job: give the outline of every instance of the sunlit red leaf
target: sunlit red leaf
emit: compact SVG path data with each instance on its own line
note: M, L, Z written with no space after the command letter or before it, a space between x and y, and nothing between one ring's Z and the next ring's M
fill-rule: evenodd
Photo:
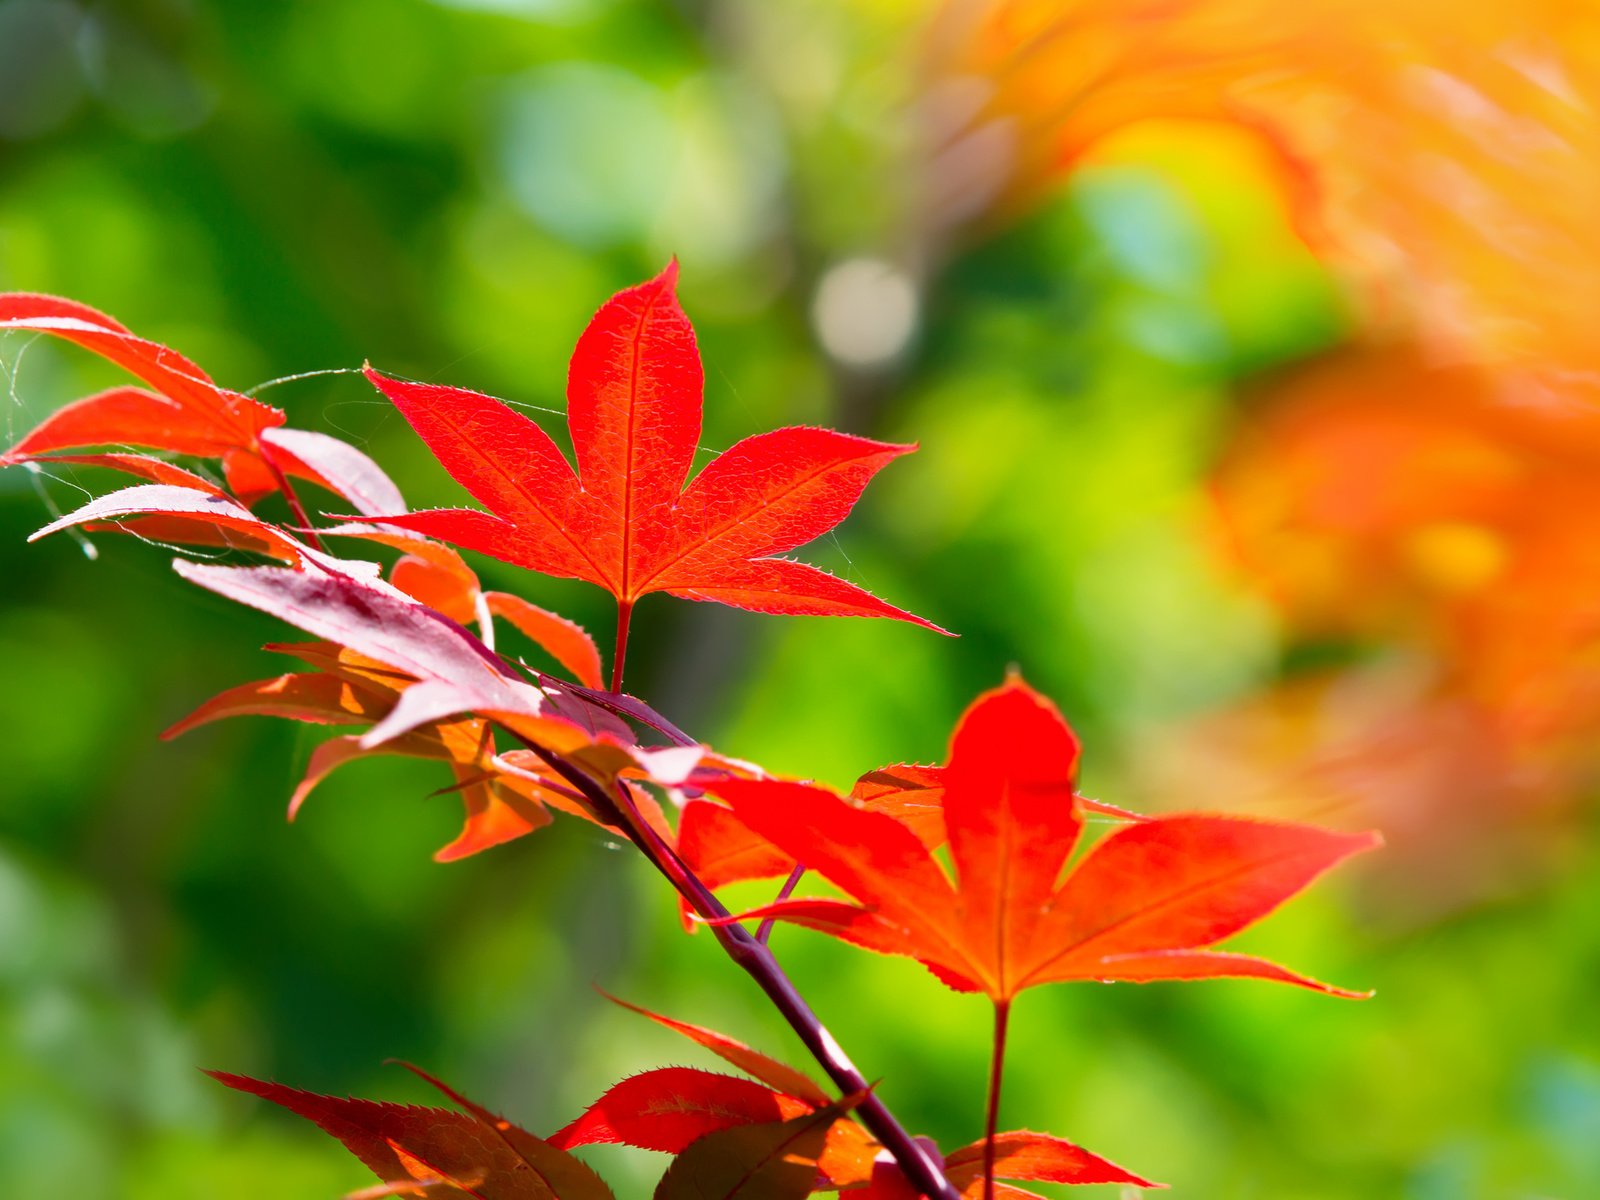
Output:
M601 309L579 341L570 372L568 417L579 469L577 474L538 424L489 397L448 387L403 382L368 370L371 381L393 401L454 477L491 511L445 510L416 513L388 522L542 572L586 580L607 589L624 605L657 591L768 612L885 616L929 624L809 565L775 557L814 539L843 521L872 475L908 448L824 430L790 428L746 439L717 458L685 487L700 429L702 376L692 328L675 298L675 263L656 279L618 294Z
M163 522L154 528L171 540L185 543L194 539L186 534L191 528L204 544L239 545L291 563L306 562L309 549L275 526L262 521L232 499L214 489L153 483L132 486L94 499L30 535L30 542L71 526L96 523L132 521L136 524L148 517Z
M221 459L230 487L246 505L280 488L279 471L307 479L347 498L363 513L404 511L404 501L396 487L368 456L348 444L324 434L283 428L284 413L241 393L218 386L200 367L167 347L137 337L110 316L72 301L29 293L0 294L0 329L47 333L76 343L138 376L153 389L117 387L64 406L0 455L0 465L26 461L50 451L97 445L132 445Z
M710 800L694 799L685 804L679 823L678 848L679 854L708 888L715 889L733 882L784 876L793 869L796 860L745 824L730 808Z
M153 483L169 485L220 494L222 490L210 480L167 461L133 453L108 452L100 454L64 454L28 459L46 473L54 464L61 464L102 467L141 477Z
M829 1103L828 1095L804 1074L727 1036L707 1028L670 1018L609 995L611 1001L687 1037L773 1089L810 1102L815 1106Z
M372 723L391 708L398 689L382 694L327 673L288 673L230 688L207 701L162 733L163 739L171 739L211 721L239 715L269 715L316 724L343 724Z
M1145 1188L1157 1188L1163 1186L1137 1176L1067 1141L1050 1135L1025 1131L999 1133L995 1140L995 1179L1069 1184L1120 1184ZM948 1179L970 1197L981 1196L985 1144L980 1141L954 1151L946 1157L945 1168Z
M262 430L284 423L283 413L241 394L219 387L197 365L167 347L139 338L106 314L62 298L26 293L0 294L0 328L47 333L79 344L138 376L179 411L171 420L171 427L182 437L203 438L216 447L249 446ZM70 444L51 434L49 446L14 447L11 453L37 453L39 449L60 449L70 445L119 443L127 441L117 423L124 410L110 402L103 409L79 408L70 420L81 431L99 434ZM161 443L140 443L168 449L183 449ZM91 411L98 426L92 431L87 419Z
M796 859L749 827L734 811L713 800L695 798L685 804L679 826L678 851L703 882L712 889L742 881L786 876L797 866ZM937 849L947 840L944 809L946 768L911 764L897 764L861 776L849 796L862 811L883 813L907 827L929 851ZM1123 820L1143 820L1139 814L1079 796L1075 800L1082 810Z
M585 1110L583 1114L549 1137L551 1144L566 1149L589 1144L617 1143L676 1154L704 1135L737 1125L777 1122L811 1111L815 1106L804 1101L783 1096L764 1085L734 1076L684 1067L667 1067L644 1072L621 1080Z
M789 899L745 915L786 919L878 951L915 957L953 988L982 991L1002 1004L1029 986L1070 979L1127 980L1249 974L1348 995L1246 956L1214 953L1208 948L1259 919L1342 859L1377 844L1374 835L1348 835L1311 827L1216 816L1173 816L1129 824L1107 835L1062 879L1083 822L1074 791L1078 744L1058 712L1018 680L976 701L956 729L946 778L945 810L956 880L908 829L883 813L867 812L817 787L769 780L731 780L712 785L747 825L837 885L855 901Z

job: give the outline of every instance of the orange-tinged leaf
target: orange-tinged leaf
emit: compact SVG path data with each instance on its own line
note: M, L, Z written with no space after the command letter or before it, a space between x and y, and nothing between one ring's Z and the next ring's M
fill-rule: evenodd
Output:
M238 715L269 715L318 724L369 724L390 710L395 693L384 695L325 673L288 673L270 679L239 685L215 696L160 734L165 741L212 721Z
M312 790L334 769L369 754L398 754L448 762L456 783L445 791L458 793L467 812L461 835L435 854L436 861L454 861L537 830L552 820L544 802L553 801L565 811L572 807L560 782L541 770L542 764L513 765L497 755L492 729L486 719L464 716L420 723L372 746L360 734L335 738L319 745L312 753L305 774L289 800L289 817L293 819ZM270 715L322 724L373 724L387 718L416 679L353 651L327 643L280 647L325 668L316 674L290 674L230 689L204 704L163 735L170 738L212 720L234 715Z
M154 390L131 387L113 388L62 407L0 456L0 465L26 461L48 451L95 445L133 445L222 459L224 474L236 495L247 505L279 488L281 480L274 470L307 479L347 498L362 512L404 512L403 496L380 468L362 451L326 434L283 428L284 413L243 394L217 385L195 364L169 348L137 337L108 315L67 299L33 294L0 294L0 331L20 330L51 334L76 343L138 376Z
M406 551L390 573L394 586L463 625L481 621L487 615L504 619L545 650L581 684L597 689L603 688L599 652L592 639L577 623L505 592L483 592L477 575L456 551L447 546L412 533L380 527L350 524L323 531L327 534L359 537Z
M195 364L169 348L137 337L104 313L62 298L23 293L0 294L0 328L47 333L79 344L136 375L183 412L178 422L187 433L204 434L220 445L249 446L262 430L284 423L283 413L239 393L219 387ZM101 436L77 444L126 442L114 425L100 430ZM67 445L57 441L55 449Z
M804 1074L727 1036L710 1029L667 1017L603 992L614 1003L615 1003L685 1036L775 1090L821 1105L829 1102L828 1094Z
M221 489L210 480L167 461L131 453L109 452L100 454L59 454L25 459L36 464L42 469L48 469L54 464L65 464L103 467L142 477L153 483L164 484L221 494ZM19 458L10 461L24 461Z
M483 594L490 613L507 621L547 652L581 684L597 690L604 687L599 651L590 635L575 622L508 593L492 591Z
M794 868L795 860L745 824L732 810L719 803L704 799L691 799L684 806L679 824L678 853L708 888L715 889L733 882L785 876Z
M1041 938L1053 947L1048 953L1029 956L1028 984L1063 979L1162 978L1164 955L1173 977L1193 978L1198 973L1230 974L1232 970L1198 970L1198 962L1236 958L1195 953L1259 920L1340 860L1379 844L1375 835L1342 833L1303 825L1240 818L1178 814L1118 829L1099 842L1054 893L1051 910L1041 927Z
M819 429L787 429L748 438L725 452L685 486L699 434L703 380L692 329L675 296L675 263L655 279L620 293L602 307L578 342L569 374L568 418L578 465L576 473L538 424L490 397L451 388L404 382L367 369L370 381L392 400L453 476L491 511L441 510L411 514L386 522L546 573L582 579L607 589L625 605L655 591L769 612L893 617L936 628L851 584L805 564L774 557L821 536L845 518L873 474L909 449Z
M811 1111L815 1106L744 1078L691 1068L669 1067L650 1070L624 1079L612 1087L567 1126L549 1136L550 1143L564 1149L590 1144L623 1144L677 1155L704 1135L738 1125L778 1122Z
M676 1158L654 1192L654 1200L802 1200L819 1184L819 1161L825 1150L830 1127L861 1099L858 1095L781 1122L735 1126L711 1133L693 1143Z
M217 428L212 422L196 418L190 410L160 394L139 388L126 386L106 390L63 406L6 451L2 461L9 463L25 461L50 451L94 445L133 445L203 456L219 456L234 447L231 431Z
M882 813L866 812L820 788L770 780L728 780L710 785L748 826L841 888L851 900L787 899L744 915L791 920L876 951L914 956L954 989L980 990L1002 1004L1027 987L1065 979L1136 980L1243 974L1337 991L1277 967L1236 956L1211 954L1208 948L1261 918L1339 861L1377 844L1374 834L1343 834L1307 826L1205 815L1159 817L1123 826L1106 836L1062 878L1082 821L1074 789L1079 744L1052 705L1016 679L974 703L954 734L944 803L956 880L909 829Z
M257 549L283 561L299 563L308 559L308 548L275 526L262 521L231 498L213 489L154 483L131 486L91 500L79 508L30 534L30 542L71 526L153 518L163 523L155 528L181 542L198 535L211 545L218 536L225 545L241 544L246 548Z
M912 764L899 764L878 769L859 777L849 796L867 810L880 812L893 817L912 830L921 842L930 849L935 849L946 841L944 810L944 768Z
M1164 1186L1142 1178L1065 1140L1050 1135L1028 1131L1014 1131L996 1134L994 1178L1002 1179L1070 1184L1120 1184L1145 1188L1158 1188ZM946 1177L969 1197L981 1196L985 1144L981 1141L950 1153L945 1161Z

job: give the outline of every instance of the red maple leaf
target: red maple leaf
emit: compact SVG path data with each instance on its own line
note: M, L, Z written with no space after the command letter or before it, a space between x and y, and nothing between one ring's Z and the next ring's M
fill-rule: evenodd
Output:
M0 329L49 334L75 343L120 366L149 385L149 389L127 386L108 389L59 409L0 456L0 466L37 460L51 451L95 445L135 445L183 454L220 458L229 486L247 505L278 489L289 493L286 475L304 478L343 496L363 512L392 512L404 506L399 491L376 464L358 449L329 435L284 427L284 412L215 383L198 365L167 347L137 336L109 315L65 298L31 293L0 293ZM166 482L159 463L135 455L106 455L66 461L91 462Z
M794 427L748 437L723 453L687 483L701 428L703 376L692 326L675 298L675 262L653 280L619 293L602 307L578 341L568 374L568 422L577 462L576 472L541 426L492 397L452 387L400 381L367 368L368 377L400 410L454 478L490 510L444 509L397 516L386 523L426 534L542 573L588 581L613 593L619 605L618 660L625 645L628 616L639 598L655 591L770 613L895 617L934 629L939 628L815 567L779 556L822 535L845 519L874 473L911 448L822 429ZM613 691L620 685L619 661L613 667Z
M1352 996L1259 958L1215 951L1209 947L1260 919L1339 861L1379 843L1375 834L1347 834L1301 825L1215 815L1179 814L1130 823L1105 836L1062 878L1084 823L1075 791L1079 744L1054 706L1017 679L980 698L960 720L942 778L944 815L956 880L907 825L814 786L768 779L730 779L709 785L748 827L843 890L853 900L787 899L744 916L789 920L877 951L915 957L956 990L982 991L1002 1006L1027 987L1062 980L1140 981L1228 976L1264 978Z

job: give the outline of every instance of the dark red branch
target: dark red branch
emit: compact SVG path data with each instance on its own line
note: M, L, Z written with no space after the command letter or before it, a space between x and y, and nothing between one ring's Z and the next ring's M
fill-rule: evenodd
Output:
M767 946L738 924L720 924L732 915L637 810L624 784L613 795L588 774L537 743L518 734L522 741L543 759L600 812L617 811L622 818L621 829L699 915L708 921L714 938L734 962L755 980L843 1095L866 1094L856 1111L862 1122L920 1192L933 1200L961 1200L958 1192L944 1176L940 1164L901 1125L810 1008Z

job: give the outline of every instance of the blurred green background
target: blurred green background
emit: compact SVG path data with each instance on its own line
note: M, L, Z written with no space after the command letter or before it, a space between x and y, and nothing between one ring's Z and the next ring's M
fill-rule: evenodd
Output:
M726 752L840 785L884 762L939 761L954 717L1012 663L1057 700L1087 739L1089 794L1178 808L1132 783L1154 729L1270 683L1282 668L1284 640L1265 606L1229 575L1203 533L1203 480L1232 422L1239 380L1338 343L1347 323L1337 289L1290 233L1272 197L1179 144L1140 162L1084 170L1032 215L980 238L921 228L907 46L920 14L909 0L302 0L298 2L0 0L0 288L69 294L186 353L231 387L363 362L524 402L556 432L567 354L595 306L676 255L707 368L705 448L783 423L819 423L923 446L887 472L840 531L806 551L810 559L962 634L954 641L885 622L771 618L653 599L638 612L629 687ZM173 579L165 550L105 536L23 544L28 532L112 481L88 472L0 473L0 730L0 1175L15 1195L50 1198L331 1197L365 1184L362 1167L309 1125L214 1086L197 1067L239 1071L321 1091L422 1100L425 1092L385 1058L411 1059L540 1133L554 1129L625 1072L698 1058L687 1045L596 998L590 984L801 1061L798 1047L707 937L680 934L668 889L593 829L569 822L450 867L429 861L460 819L429 765L373 759L335 774L291 828L281 812L314 738L268 719L230 722L164 745L155 734L220 687L284 669L257 648L282 628ZM1346 870L1239 943L1379 997L1362 1005L1248 983L1046 988L1018 1004L1004 1123L1064 1135L1195 1198L1600 1196L1600 929L1592 817L1576 817L1558 868L1442 912L1403 902L1364 865ZM979 1135L989 1015L919 970L780 929L775 943L822 1015L907 1122L952 1148ZM330 374L264 391L295 423L366 446L420 508L460 495L390 408L359 378ZM54 407L117 377L71 347L1 337L7 444ZM608 633L611 606L598 592L480 561L485 577ZM646 1194L661 1161L604 1147L590 1156L626 1197Z

